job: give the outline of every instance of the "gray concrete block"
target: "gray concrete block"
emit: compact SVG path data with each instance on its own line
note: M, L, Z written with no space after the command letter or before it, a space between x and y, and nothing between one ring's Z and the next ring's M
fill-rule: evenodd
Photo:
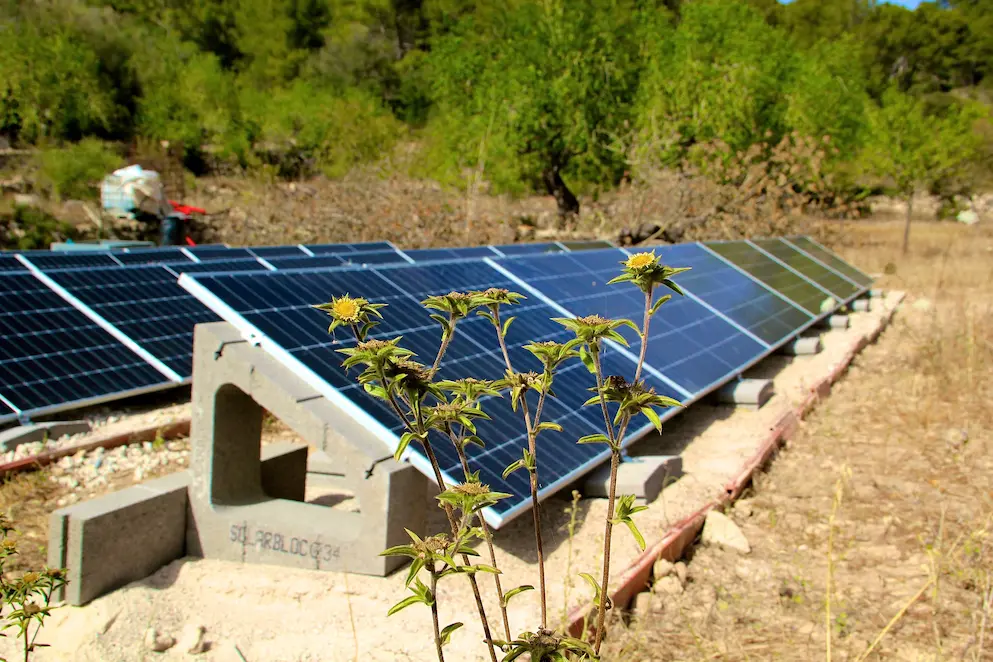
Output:
M71 435L85 433L91 430L89 421L81 420L79 421L57 421L31 424L12 428L0 432L0 451L10 451L25 443L40 442L58 439L66 435Z
M824 328L832 330L844 330L849 328L850 324L850 318L845 314L833 314L819 321L816 326L819 328Z
M809 336L807 337L797 337L785 344L779 351L783 354L790 356L816 355L823 349L823 345L819 336Z
M682 460L680 456L636 456L625 458L618 467L616 494L620 495L631 494L648 502L654 501L665 486L682 476ZM583 495L588 498L609 498L610 464L606 463L587 476L583 485Z
M187 548L188 492L192 477L187 470L148 481L132 487L55 511L49 520L48 566L68 568L69 585L55 599L64 599L74 605L84 604L115 589L148 576L163 566L185 555L197 555ZM262 451L261 482L274 497L303 501L307 446L278 443L265 446Z
M869 298L860 298L852 302L851 306L852 312L869 312L872 306L871 304L872 300Z
M885 297L885 291L881 289L876 288L869 290L869 297L872 298L880 298L880 299Z
M756 410L762 407L774 394L774 384L772 380L766 379L739 379L726 384L717 391L718 402Z
M427 481L414 467L393 462L391 450L362 424L337 405L320 396L296 374L260 348L234 341L240 336L226 323L198 325L195 332L190 506L191 514L186 545L206 557L298 567L382 575L406 563L403 559L379 557L381 550L406 540L404 529L423 530ZM342 486L356 496L360 512L344 512L286 497L289 489L305 489L306 461L296 466L285 490L276 490L261 477L258 468L261 438L260 422L262 407L297 431L308 445L323 450L342 476ZM224 352L214 351L223 343Z

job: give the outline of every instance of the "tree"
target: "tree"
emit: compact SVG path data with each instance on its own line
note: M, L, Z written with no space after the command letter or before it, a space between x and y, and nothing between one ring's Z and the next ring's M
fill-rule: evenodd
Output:
M883 96L882 104L870 112L870 138L863 154L863 166L873 173L891 179L896 192L907 201L907 209L902 252L908 251L913 207L913 196L919 191L929 188L932 183L967 167L979 155L980 141L972 126L981 112L976 105L967 104L949 109L942 117L927 116L921 101L891 88Z
M555 199L562 218L579 212L579 203L567 179L603 183L617 181L623 168L621 158L610 149L612 137L626 121L637 82L636 11L631 0L516 0L493 4L461 19L451 33L435 41L428 57L433 99L436 105L435 134L447 144L456 160L445 165L451 170L485 165L486 174L497 187L511 188L521 183L539 182Z

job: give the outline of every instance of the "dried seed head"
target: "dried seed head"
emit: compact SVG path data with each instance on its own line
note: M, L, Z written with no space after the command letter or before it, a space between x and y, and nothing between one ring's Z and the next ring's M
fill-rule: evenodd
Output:
M577 321L588 326L597 326L609 324L611 321L599 315L595 314L577 318Z
M42 576L37 572L30 571L23 574L21 578L22 582L29 584L32 584L38 581Z
M2 551L10 553L16 551L16 543L12 540L7 539L3 541L0 547L2 547Z
M466 482L452 487L451 490L456 493L467 496L482 496L490 492L489 486L474 482Z
M391 342L374 339L358 343L357 349L361 351L369 351L376 352L392 344Z
M618 390L623 390L628 388L628 384L623 376L615 375L609 375L606 380L605 385L607 389Z
M66 570L62 568L49 568L45 570L45 574L50 578L56 580L60 580L66 577Z

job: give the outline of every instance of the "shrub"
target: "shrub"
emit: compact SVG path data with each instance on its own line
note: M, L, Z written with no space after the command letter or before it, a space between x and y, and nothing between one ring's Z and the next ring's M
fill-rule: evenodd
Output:
M92 138L88 138L65 147L46 148L41 150L36 160L37 169L35 186L55 200L95 198L99 193L97 186L105 176L124 164L120 155L106 143Z

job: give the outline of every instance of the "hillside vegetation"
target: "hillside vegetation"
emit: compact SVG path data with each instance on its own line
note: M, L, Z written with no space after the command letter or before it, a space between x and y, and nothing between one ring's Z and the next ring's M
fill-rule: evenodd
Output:
M124 147L166 141L182 145L184 165L192 172L261 170L276 178L293 179L320 174L335 177L414 145L409 174L467 190L551 194L563 216L577 211L582 194L592 196L660 169L691 170L725 184L748 186L759 163L765 175L823 205L854 200L883 185L904 196L926 188L950 198L985 185L992 150L987 101L993 85L993 2L986 0L924 3L914 11L866 0L750 0L275 0L0 0L0 143L55 153L37 160L39 188L56 197L74 197L124 154Z

